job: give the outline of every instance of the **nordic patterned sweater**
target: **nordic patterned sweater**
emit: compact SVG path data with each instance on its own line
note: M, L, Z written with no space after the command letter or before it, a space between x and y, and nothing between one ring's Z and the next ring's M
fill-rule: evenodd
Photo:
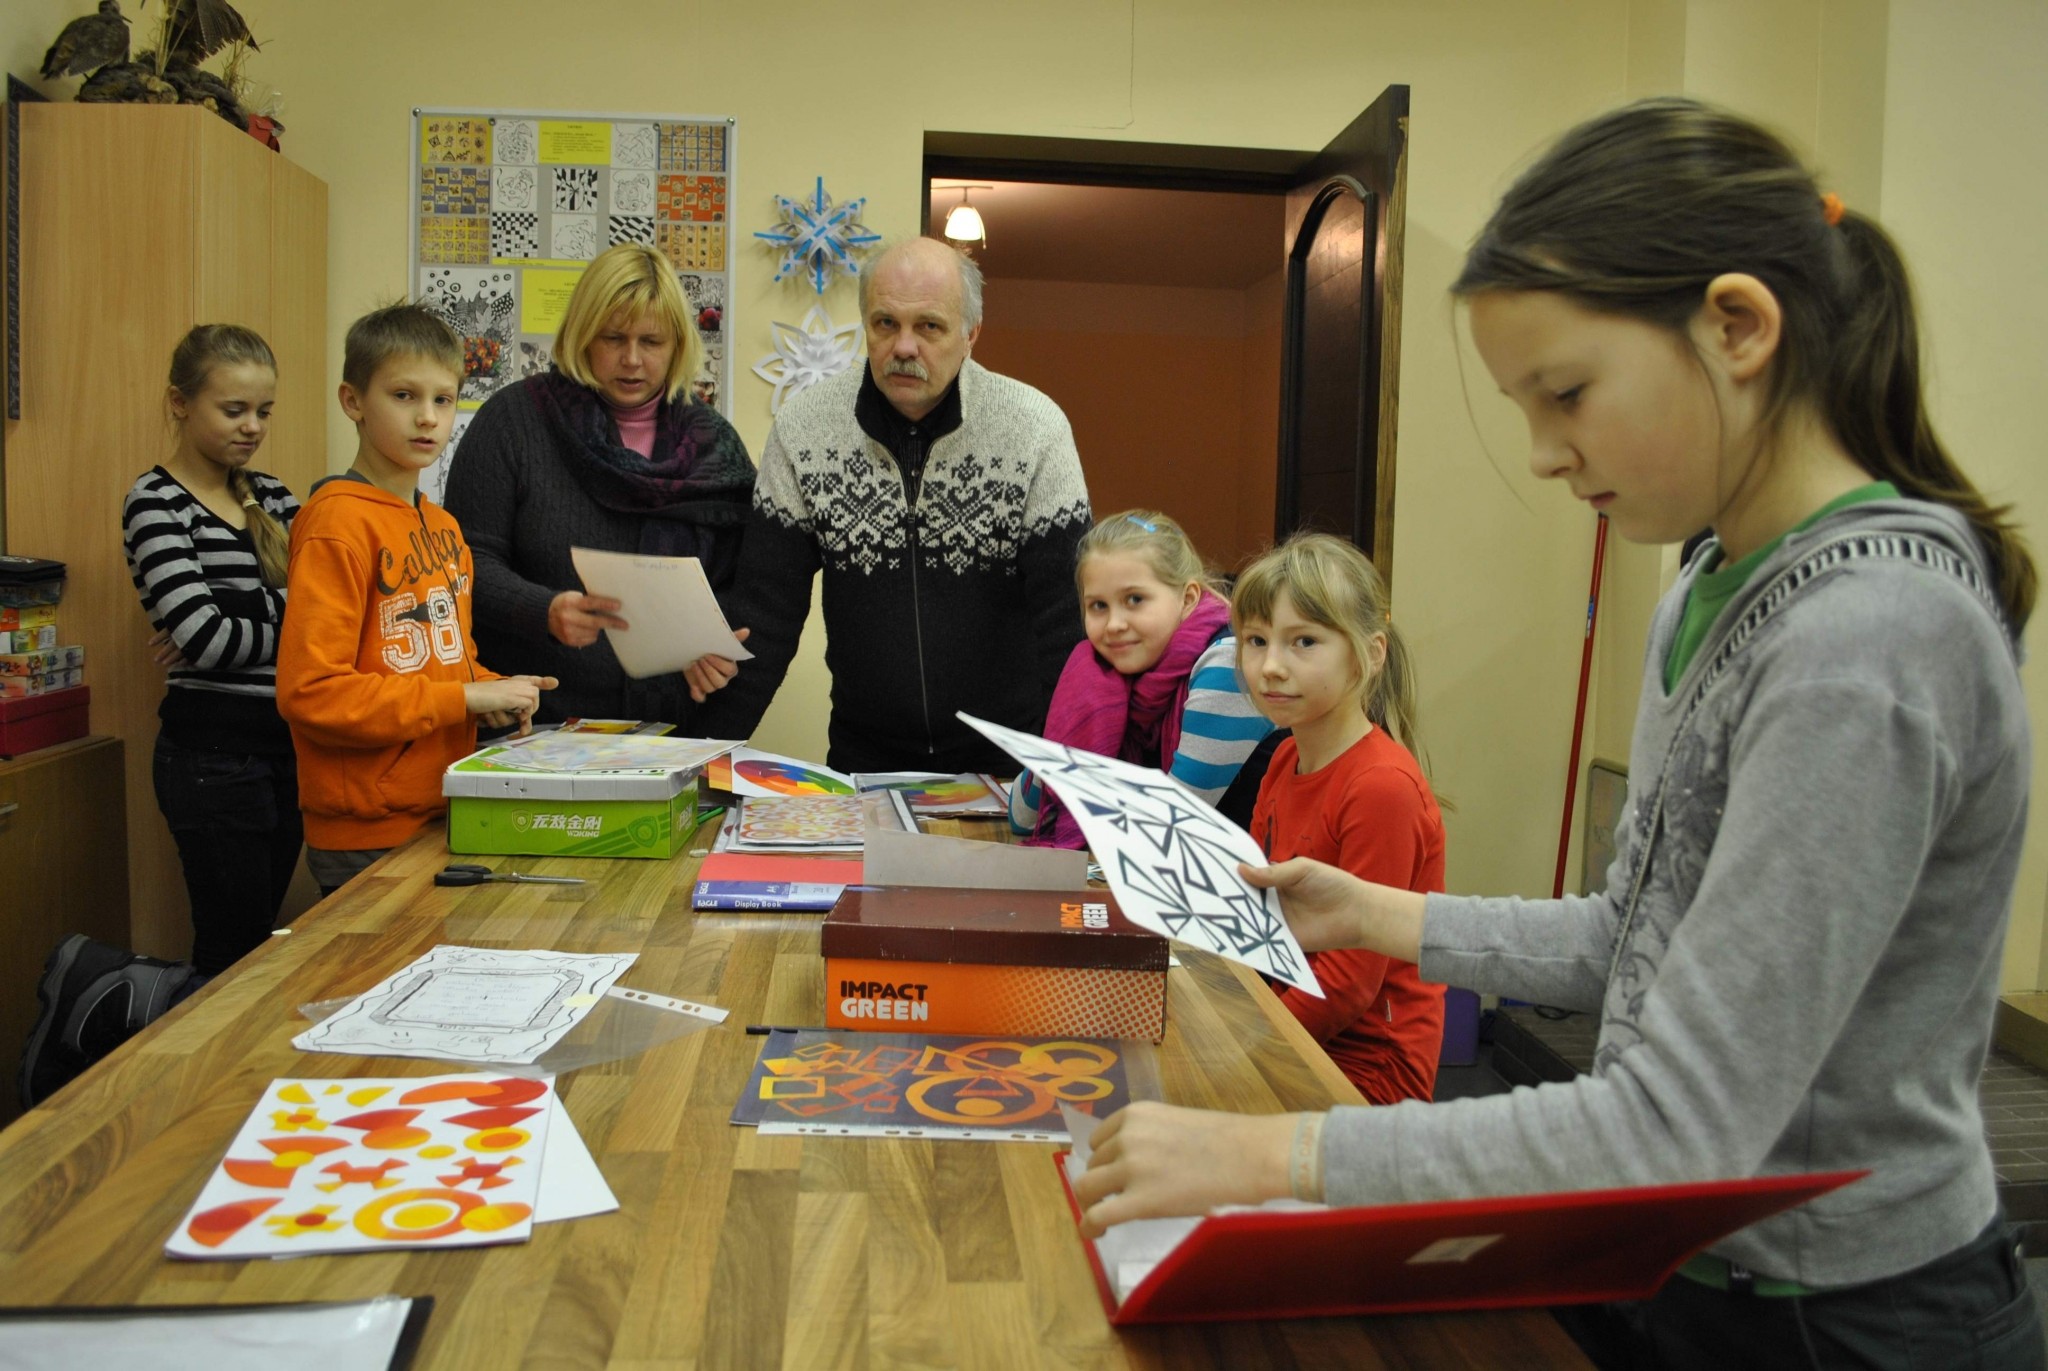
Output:
M1580 1080L1448 1105L1333 1110L1322 1134L1326 1198L1338 1205L1868 1168L1869 1177L1731 1235L1710 1250L1759 1274L1822 1288L1891 1277L1965 1244L1989 1222L1997 1202L1976 1087L1990 1039L2005 930L2027 811L2032 748L2013 641L1988 599L1964 582L1986 576L1980 547L1959 515L1925 502L1887 499L1849 507L1787 537L1726 609L1667 697L1661 674L1699 555L1654 616L1633 743L1629 804L1603 894L1549 901L1428 896L1419 964L1424 978L1600 1014L1594 1069Z
M1073 578L1074 549L1090 521L1087 492L1068 420L1042 392L968 362L957 379L961 423L933 441L912 481L884 443L862 429L855 408L869 370L863 365L814 386L784 405L767 440L728 619L752 629L748 645L756 654L701 712L697 725L710 737L748 738L783 680L809 611L813 576L822 570L827 665L832 676L829 763L840 770L1013 771L1016 763L954 717L960 709L1034 734L1042 729L1053 685L1082 630Z

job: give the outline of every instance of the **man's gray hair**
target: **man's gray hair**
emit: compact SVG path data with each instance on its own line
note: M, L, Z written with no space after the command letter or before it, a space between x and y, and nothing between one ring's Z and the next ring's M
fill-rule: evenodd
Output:
M881 262L896 249L911 242L926 241L944 246L957 263L960 283L962 328L970 331L980 325L983 315L983 274L978 265L966 253L936 239L924 238L907 238L889 241L868 255L861 267L858 277L858 304L864 320L871 300L873 273Z

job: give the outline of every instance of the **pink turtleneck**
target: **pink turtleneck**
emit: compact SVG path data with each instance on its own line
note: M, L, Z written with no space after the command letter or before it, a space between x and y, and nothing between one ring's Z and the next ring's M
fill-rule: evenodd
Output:
M631 407L621 407L606 397L605 402L613 415L618 427L622 444L644 458L651 457L656 434L656 413L662 397L658 395L643 404Z

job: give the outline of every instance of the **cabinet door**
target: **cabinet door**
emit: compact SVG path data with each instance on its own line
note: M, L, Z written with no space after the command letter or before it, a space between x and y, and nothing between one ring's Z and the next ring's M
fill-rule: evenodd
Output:
M0 766L0 905L0 1061L7 1069L0 1086L0 1123L18 1114L14 1074L39 1006L35 991L47 956L64 937L77 932L122 947L129 943L122 742L101 736L31 754Z

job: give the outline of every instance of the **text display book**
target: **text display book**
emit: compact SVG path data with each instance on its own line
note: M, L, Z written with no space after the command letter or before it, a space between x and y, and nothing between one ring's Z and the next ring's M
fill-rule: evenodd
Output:
M1348 1208L1312 1206L1235 1210L1183 1221L1157 1220L1117 1226L1101 1240L1082 1240L1110 1321L1114 1325L1335 1316L1515 1307L1647 1298L1687 1259L1728 1234L1867 1175L1847 1170L1684 1184ZM1175 1243L1169 1230L1152 1233L1135 1260L1118 1260L1113 1241L1122 1229L1187 1224L1186 1235ZM1078 1223L1080 1212L1069 1183L1071 1153L1061 1152L1055 1162Z

